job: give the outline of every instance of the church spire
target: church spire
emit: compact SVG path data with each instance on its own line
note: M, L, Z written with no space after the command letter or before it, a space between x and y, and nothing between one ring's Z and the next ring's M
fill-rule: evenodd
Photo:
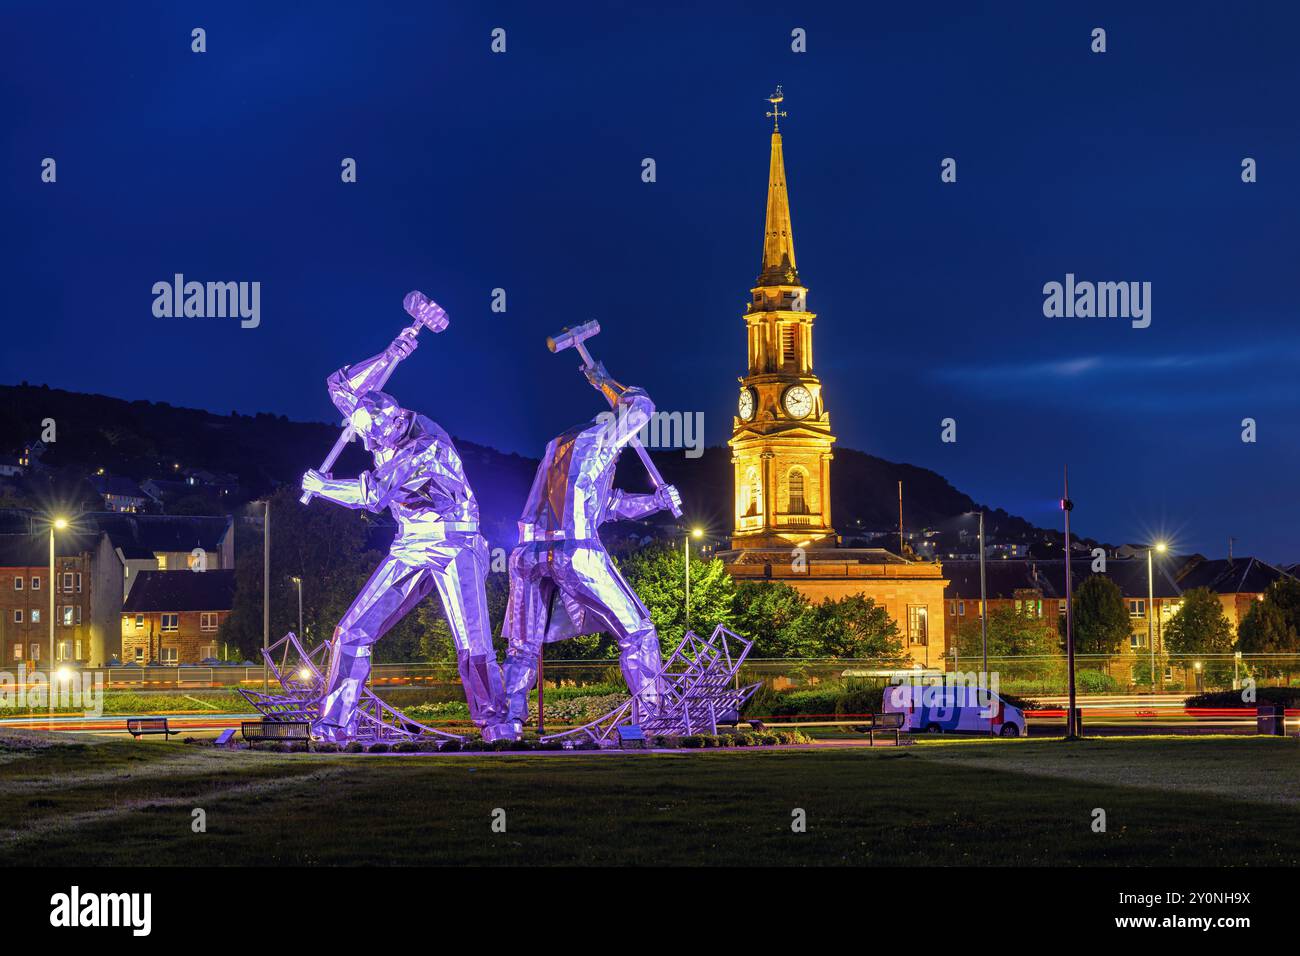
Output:
M782 141L778 120L788 115L778 107L784 100L782 89L780 84L768 99L773 109L765 114L775 122L772 137L762 267L758 280L758 286L799 285L793 242L789 202L785 178Z

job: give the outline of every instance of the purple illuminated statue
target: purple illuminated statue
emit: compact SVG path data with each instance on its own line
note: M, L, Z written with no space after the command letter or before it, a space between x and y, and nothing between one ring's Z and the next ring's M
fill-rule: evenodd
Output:
M635 519L667 508L680 515L680 498L675 487L664 483L635 437L655 412L652 401L642 389L621 385L588 355L582 341L600 330L593 321L549 340L553 351L573 346L582 355L586 379L608 399L613 411L561 433L547 445L519 523L520 540L509 561L510 593L504 628L508 644L505 677L509 725L498 730L499 735L517 737L528 714L528 693L536 681L539 652L543 644L598 631L611 633L619 644L621 670L634 699L647 718L657 710L662 690L659 676L662 665L658 635L647 609L621 575L600 541L597 528L608 519ZM622 450L631 444L642 455L657 488L653 494L635 494L612 488L615 467Z
M439 593L455 645L458 664L472 720L481 727L502 724L503 688L491 635L484 583L489 564L488 544L479 532L479 509L457 451L447 433L430 419L401 407L394 398L381 390L395 366L414 352L421 327L438 333L448 325L445 312L418 292L411 292L404 305L417 323L405 329L381 354L341 369L328 378L329 397L347 419L344 434L320 471L312 469L303 476L304 501L315 495L349 508L391 512L399 527L389 552L338 623L331 645L328 677L312 735L327 740L349 740L356 736L358 699L370 673L372 645L435 588ZM359 435L375 466L353 479L334 478L327 471L352 434Z

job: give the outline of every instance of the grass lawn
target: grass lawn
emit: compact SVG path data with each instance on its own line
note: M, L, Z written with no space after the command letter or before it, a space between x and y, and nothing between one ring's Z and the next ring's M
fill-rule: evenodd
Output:
M222 751L161 741L135 742L12 732L0 739L0 863L178 865L265 864L834 864L1293 865L1300 862L1300 752L1294 739L1245 737L1111 738L1074 743L1026 740L925 741L913 747L790 751L723 750L640 755L593 754L301 755ZM807 833L791 832L793 809L807 811ZM1106 810L1107 833L1092 832L1093 808ZM193 833L191 812L206 810L207 833ZM506 833L491 831L493 809L506 810Z

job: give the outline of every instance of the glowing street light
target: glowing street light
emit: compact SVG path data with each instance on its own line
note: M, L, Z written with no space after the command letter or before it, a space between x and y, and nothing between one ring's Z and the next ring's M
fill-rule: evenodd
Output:
M1156 670L1154 627L1154 615L1153 552L1165 553L1169 547L1165 541L1157 541L1148 550L1148 600L1147 604L1148 638L1150 661L1150 677L1152 693L1155 694Z
M689 631L690 619L690 541L692 537L699 539L703 537L705 531L699 527L693 527L684 540L685 588L685 626Z
M48 583L49 605L49 638L50 646L49 667L51 674L48 690L49 699L48 704L49 718L53 727L54 705L54 687L53 674L56 657L55 618L55 530L63 531L67 529L69 524L66 518L57 515L51 522L49 533L49 579Z

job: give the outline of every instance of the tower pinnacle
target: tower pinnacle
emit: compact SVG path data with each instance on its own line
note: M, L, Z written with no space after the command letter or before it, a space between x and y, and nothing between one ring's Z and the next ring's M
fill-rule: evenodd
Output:
M765 115L774 120L772 138L762 266L757 282L759 286L799 285L793 242L789 201L785 178L782 139L778 126L779 118L787 116L786 112L778 108L785 98L779 84L768 100L774 108Z

